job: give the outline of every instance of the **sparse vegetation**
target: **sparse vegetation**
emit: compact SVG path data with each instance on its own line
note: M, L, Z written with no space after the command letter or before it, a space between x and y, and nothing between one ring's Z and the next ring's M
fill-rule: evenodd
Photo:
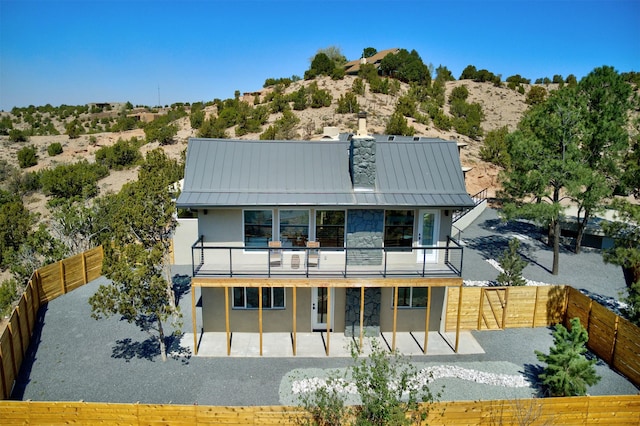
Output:
M38 158L35 146L31 145L21 148L17 153L17 158L20 168L26 168L34 166L38 164Z
M52 157L60 154L64 151L63 150L61 143L57 142L53 142L55 143L51 143L47 148L47 151L48 155Z

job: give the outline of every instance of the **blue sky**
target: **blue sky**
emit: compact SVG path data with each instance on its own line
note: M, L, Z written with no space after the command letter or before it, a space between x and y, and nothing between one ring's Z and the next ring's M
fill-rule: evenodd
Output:
M232 98L236 89L245 92L260 89L266 78L302 76L309 65L309 59L321 48L337 45L348 59L358 59L366 46L380 50L397 47L416 50L427 64L447 66L457 78L468 64L507 77L516 73L531 79L573 74L579 79L598 66L611 65L621 72L640 71L640 0L508 0L447 1L443 0L401 1L224 0L143 0L131 1L0 0L0 110L9 110L14 106L76 104L92 102L123 101L147 105L202 101Z

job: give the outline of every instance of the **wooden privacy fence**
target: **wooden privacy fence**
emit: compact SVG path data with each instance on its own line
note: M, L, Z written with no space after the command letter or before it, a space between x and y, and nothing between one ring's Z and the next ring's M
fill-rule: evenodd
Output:
M565 286L523 286L519 287L475 287L449 288L447 301L445 331L455 331L458 309L458 303L462 292L462 300L460 306L460 330L483 330L513 328L541 327L563 322L567 295Z
M275 406L227 407L217 406L90 403L84 402L25 402L3 401L0 405L0 416L3 425L34 424L87 424L124 425L169 424L202 425L206 424L249 425L298 424L306 415L298 407ZM486 425L509 424L544 425L551 424L574 425L636 425L640 423L640 396L588 396L584 397L483 401L458 401L437 403L433 404L426 422L431 425Z
M564 322L565 326L569 326L570 319L578 317L581 323L587 330L589 338L587 345L589 349L606 362L614 369L624 375L636 386L640 385L640 328L609 310L573 288L568 287L568 300Z
M7 326L0 336L0 399L8 399L29 345L36 322L39 308L44 304L101 276L103 254L102 247L98 247L91 250L39 269L34 272L9 319Z
M640 328L569 286L525 286L521 287L476 287L448 288L445 329L451 331L456 329L458 305L462 293L460 323L460 330L482 330L547 326L562 323L568 326L571 318L578 317L588 332L589 338L587 345L589 349L636 385L640 387Z

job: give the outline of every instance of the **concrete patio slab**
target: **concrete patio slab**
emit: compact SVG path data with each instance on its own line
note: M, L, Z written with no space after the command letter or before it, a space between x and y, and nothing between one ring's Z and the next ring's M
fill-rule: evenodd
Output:
M353 338L342 333L331 333L328 337L326 332L302 333L296 333L296 354L293 353L293 337L291 333L263 333L262 342L262 356L260 352L260 333L231 333L231 344L230 355L227 355L227 347L226 332L207 332L200 335L198 347L198 357L328 357L350 357L350 348L352 343L359 344L359 337ZM395 348L401 353L408 356L416 356L425 355L423 351L424 343L424 332L398 332L396 336ZM442 333L433 331L428 334L426 355L455 355L455 333ZM458 354L480 354L486 353L470 332L460 332ZM393 333L382 333L376 339L381 347L389 349L393 346ZM193 333L185 333L181 340L181 346L187 348L193 353ZM366 338L362 350L363 355L368 355L371 351L368 341L371 338ZM326 354L329 345L329 355Z

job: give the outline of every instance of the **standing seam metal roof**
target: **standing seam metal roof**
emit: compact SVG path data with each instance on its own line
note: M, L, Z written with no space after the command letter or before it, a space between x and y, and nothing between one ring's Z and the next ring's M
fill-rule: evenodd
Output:
M376 188L372 191L354 191L349 172L349 141L258 141L196 138L189 141L183 191L178 199L177 206L195 208L245 206L383 206L466 207L473 206L473 200L467 195L455 142L433 139L387 141L379 139L376 143Z

